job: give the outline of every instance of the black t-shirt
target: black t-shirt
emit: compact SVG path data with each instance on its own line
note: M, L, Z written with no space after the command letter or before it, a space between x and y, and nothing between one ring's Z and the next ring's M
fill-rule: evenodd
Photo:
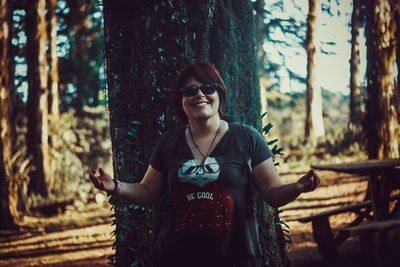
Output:
M251 205L251 194L249 182L249 165L254 166L271 157L272 153L260 133L251 126L229 123L229 128L211 153L205 160L204 164L199 166L196 162L185 139L184 127L164 135L157 146L150 160L150 165L162 173L167 194L168 207L167 216L163 222L158 244L161 250L172 252L177 251L186 255L199 253L203 254L227 255L239 253L246 255L261 256L261 250L258 239L258 231Z

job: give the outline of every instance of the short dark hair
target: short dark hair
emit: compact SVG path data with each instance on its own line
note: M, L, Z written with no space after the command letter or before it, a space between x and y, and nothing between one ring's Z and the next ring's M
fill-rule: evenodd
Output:
M190 78L193 78L199 82L205 84L216 83L220 85L219 89L217 90L219 98L220 106L219 104L218 112L221 118L224 118L226 115L225 109L227 100L227 90L224 82L219 73L213 64L205 61L200 61L187 66L182 70L178 74L174 82L170 92L170 99L176 114L179 119L184 122L187 122L187 117L183 109L182 104L182 98L181 89Z

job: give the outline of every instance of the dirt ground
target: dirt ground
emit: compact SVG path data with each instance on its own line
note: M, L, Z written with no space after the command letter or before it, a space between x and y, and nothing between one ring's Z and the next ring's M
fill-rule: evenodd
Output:
M107 204L100 205L96 203L90 203L84 212L79 212L71 208L65 214L48 218L26 217L19 231L0 231L0 266L108 266L107 257L113 253L112 248L113 239L111 233L114 229L111 225L110 208ZM312 238L311 223L300 223L295 219L341 206L350 203L360 201L364 198L368 178L327 172L320 172L322 183L316 191L304 194L295 201L282 208L281 218L287 221L292 241L288 248L289 257L292 265L297 267L336 266L363 266L363 259L360 254L358 238L346 240L339 248L339 259L335 263L323 261ZM352 221L356 216L349 214L331 216L330 222L334 231ZM291 176L299 176L307 170L297 170L298 173L294 172L280 174L283 180L291 181Z

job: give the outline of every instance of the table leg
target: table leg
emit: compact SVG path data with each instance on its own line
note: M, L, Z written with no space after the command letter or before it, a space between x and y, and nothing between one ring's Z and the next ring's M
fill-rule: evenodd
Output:
M374 220L379 221L385 220L389 218L390 187L389 182L391 172L373 173L369 178L369 190L373 212ZM387 238L385 231L382 232L378 231L375 235L375 262L376 266L382 266L382 259L381 255L384 251L384 248L387 242ZM363 239L372 238L370 237L364 236ZM367 243L367 240L362 241Z
M337 259L338 254L335 240L334 240L328 217L322 217L312 221L313 234L314 240L317 243L319 252L323 257L324 259L331 260Z
M381 189L380 196L381 202L382 216L383 220L385 220L389 219L389 212L390 198L390 194L391 190L390 185L391 171L387 171L389 172L384 172L382 173L381 182Z
M372 173L369 178L369 193L373 212L374 220L379 221L384 220L388 218L389 211L389 207L390 189L388 185L388 173L384 173L380 174L376 173Z
M369 196L371 200L372 211L374 216L374 221L378 221L382 220L383 215L382 217L381 201L380 196L381 188L381 184L378 173L374 173L369 176L368 180L369 188Z

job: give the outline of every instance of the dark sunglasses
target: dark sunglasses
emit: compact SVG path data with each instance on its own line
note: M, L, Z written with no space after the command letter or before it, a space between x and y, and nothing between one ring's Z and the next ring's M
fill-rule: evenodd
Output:
M199 90L201 90L203 94L208 95L212 94L222 86L216 83L215 83L213 84L204 84L200 86L193 85L184 87L181 88L181 92L183 96L187 97L191 97L197 95Z

